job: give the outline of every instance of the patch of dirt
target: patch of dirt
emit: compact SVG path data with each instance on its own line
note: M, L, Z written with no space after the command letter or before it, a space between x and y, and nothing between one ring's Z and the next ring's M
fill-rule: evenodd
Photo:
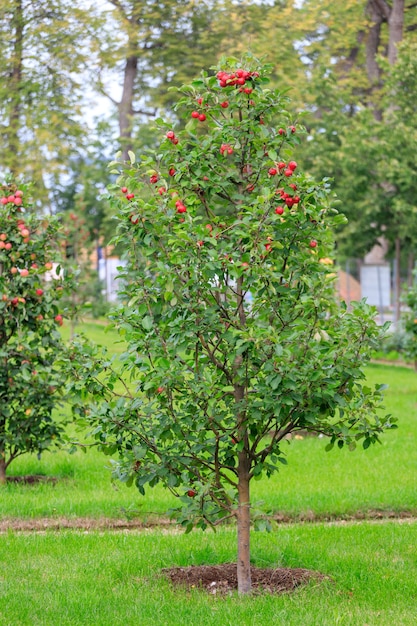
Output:
M55 516L40 518L31 518L25 519L10 517L0 518L0 534L8 531L25 532L38 532L62 530L67 529L78 530L87 532L100 530L126 531L145 530L158 528L167 533L184 533L183 528L170 519L155 514L146 518L138 519L130 519L74 517ZM317 515L312 511L297 515L275 514L272 519L279 524L308 523L323 522L335 525L336 524L359 523L363 521L382 522L389 520L395 520L399 522L410 522L417 523L417 516L415 512L404 512L368 510L350 515L339 516L335 515Z
M11 518L0 519L0 534L10 530L20 532L37 532L61 530L79 530L83 531L110 530L120 531L127 530L140 530L160 528L167 528L173 533L177 528L179 532L184 532L178 528L177 524L166 518L159 517L154 519L150 518L147 520L132 520L107 518L53 517L46 518L33 518L29 519Z
M5 480L9 483L37 484L42 483L51 483L55 484L58 480L56 477L52 477L43 475L25 475L21 476L7 476Z
M235 563L228 563L220 565L205 565L199 566L177 567L162 570L163 574L170 578L173 585L185 588L189 590L196 589L202 589L213 595L228 595L238 590L237 575L237 567ZM300 586L306 584L311 580L321 581L329 578L321 573L301 568L278 568L276 569L251 567L252 591L258 593L280 594L293 591Z

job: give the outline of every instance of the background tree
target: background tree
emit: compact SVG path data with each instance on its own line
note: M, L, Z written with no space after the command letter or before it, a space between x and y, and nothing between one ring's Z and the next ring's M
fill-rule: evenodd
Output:
M182 89L178 107L187 123L181 132L162 122L159 130L166 135L154 156L144 157L121 168L120 186L113 201L119 217L119 240L127 251L128 269L123 275L125 305L114 314L115 323L128 345L120 369L113 369L107 356L102 361L92 346L76 347L70 362L77 378L75 410L86 416L103 451L120 453L121 461L114 473L129 484L135 483L141 493L160 482L180 498L177 516L185 527L215 525L230 517L236 518L238 531L237 573L240 594L250 592L250 481L265 474L269 476L286 463L283 442L290 433L306 428L329 437L329 447L349 445L352 450L361 439L365 448L377 440L382 429L393 427L390 419L375 415L381 393L362 384L362 369L380 332L373 320L374 311L361 302L352 313L337 307L329 258L332 254L332 230L343 219L329 204L329 188L325 182L317 184L290 157L303 128L294 125L283 94L267 88L267 68L260 68L251 56L242 65L230 58L216 76L204 76ZM93 393L99 402L87 407L85 397Z
M38 219L30 210L25 191L12 185L2 185L0 203L0 391L0 483L6 483L6 470L18 456L28 453L40 453L62 442L63 426L51 416L58 404L60 392L65 381L65 375L55 362L63 350L63 343L57 327L63 324L63 312L58 303L70 278L64 279L60 271L58 277L49 280L54 262L59 261L58 233L59 223L55 220Z
M40 2L36 0L0 0L0 35L2 43L0 50L0 138L2 145L2 157L1 168L3 175L9 173L16 177L23 174L37 185L39 202L44 200L45 188L50 187L50 179L55 174L68 172L68 160L81 144L86 135L86 126L82 121L83 83L86 77L88 53L88 14L65 0L48 0Z

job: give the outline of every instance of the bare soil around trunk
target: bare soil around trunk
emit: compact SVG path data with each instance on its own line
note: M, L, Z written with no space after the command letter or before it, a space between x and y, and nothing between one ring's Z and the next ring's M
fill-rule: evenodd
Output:
M181 567L176 567L162 570L163 574L169 578L174 586L187 589L189 591L196 589L203 590L212 595L229 595L237 591L238 587L237 578L237 563L227 563L220 565L208 565ZM312 580L319 582L331 579L321 573L301 568L263 568L251 567L252 593L257 594L261 593L278 594L291 592Z

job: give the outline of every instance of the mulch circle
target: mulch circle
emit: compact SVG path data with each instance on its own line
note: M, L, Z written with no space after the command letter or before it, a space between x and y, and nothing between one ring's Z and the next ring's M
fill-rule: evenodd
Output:
M182 587L188 590L197 589L204 590L213 595L228 595L238 590L237 575L237 567L235 563L227 563L220 565L209 565L167 568L162 570L165 575L169 577L174 586ZM275 568L277 569L251 567L252 590L256 593L280 594L290 592L314 579L318 581L329 579L329 577L317 572L301 568Z

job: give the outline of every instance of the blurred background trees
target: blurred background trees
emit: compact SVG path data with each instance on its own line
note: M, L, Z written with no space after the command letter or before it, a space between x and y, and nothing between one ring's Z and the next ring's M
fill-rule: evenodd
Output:
M2 143L0 171L4 178L8 173L35 181L40 204L80 215L89 229L91 246L108 238L112 226L104 191L111 178L105 165L119 149L126 155L128 150L140 152L156 143L151 121L161 115L176 120L172 106L175 96L170 89L187 81L202 70L208 71L221 55L238 55L249 50L273 64L272 85L289 91L308 133L298 148L297 158L315 177L331 174L341 210L349 217L349 223L338 235L339 260L363 256L384 236L388 258L396 255L404 277L414 265L416 205L416 162L414 155L416 141L417 3L412 0L346 0L341 4L326 0L272 0L263 2L222 0L168 0L164 3L138 0L73 0L0 0L0 139Z

